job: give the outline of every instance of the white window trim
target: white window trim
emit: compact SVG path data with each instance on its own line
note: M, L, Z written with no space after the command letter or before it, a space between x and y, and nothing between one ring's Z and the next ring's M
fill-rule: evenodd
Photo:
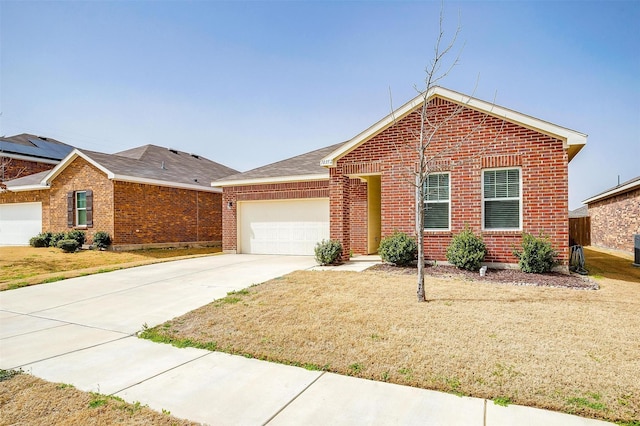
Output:
M522 167L518 166L512 167L503 167L482 169L482 182L481 187L482 209L482 230L489 232L515 232L522 231L523 219L523 178ZM500 170L512 170L514 169L519 170L519 197L488 198L484 198L485 172ZM508 201L511 200L519 200L519 224L518 228L485 228L485 201Z
M77 191L74 193L75 215L75 226L78 227L85 227L87 226L86 222L85 224L80 224L79 221L79 211L85 211L85 222L86 220L86 210L87 212L86 203L86 191ZM83 208L79 208L78 205L78 194L79 194L84 192L85 196L85 207Z
M449 197L447 201L443 201L439 200L435 201L428 201L424 198L423 202L425 206L425 213L426 215L427 204L432 203L448 203L448 223L447 228L426 228L426 220L424 231L427 232L446 232L451 230L451 201L452 189L451 172L438 172L436 173L430 173L429 176L434 175L448 175L449 188L448 189L448 195Z

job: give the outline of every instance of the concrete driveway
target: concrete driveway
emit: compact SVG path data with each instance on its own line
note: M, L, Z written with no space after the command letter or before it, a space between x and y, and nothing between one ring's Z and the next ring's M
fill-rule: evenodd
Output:
M484 400L353 378L191 348L180 349L139 339L134 335L145 324L153 326L202 306L227 293L301 269L313 269L315 263L312 257L232 255L222 255L151 265L8 291L0 292L0 369L22 368L26 372L53 382L69 383L82 390L117 395L130 402L139 401L159 411L166 409L176 416L209 424L232 425L362 424L499 425L521 424L534 425L596 425L602 422L519 406L500 407ZM344 269L359 268L355 263L344 265Z

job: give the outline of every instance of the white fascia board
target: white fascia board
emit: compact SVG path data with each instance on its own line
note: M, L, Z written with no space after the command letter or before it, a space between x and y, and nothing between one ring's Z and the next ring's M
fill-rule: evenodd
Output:
M53 179L57 176L70 164L79 156L106 174L109 179L113 179L114 174L103 166L95 161L78 149L74 149L55 167L44 177L41 183L48 186Z
M48 185L36 184L34 185L24 185L12 187L7 187L7 189L0 191L3 192L22 192L40 190L47 190L51 188Z
M610 190L606 192L601 194L582 201L583 204L587 204L616 195L616 194L626 192L636 187L640 187L640 181L634 181L636 182L631 182L627 184Z
M282 176L280 177L256 178L252 179L242 179L230 181L215 181L211 183L211 186L216 187L221 187L244 186L251 185L274 184L281 183L300 182L311 181L328 180L329 178L328 174L314 174L312 175Z
M220 193L223 191L221 189L191 184L174 182L151 179L121 175L114 175L111 179L115 181L120 181L125 182L145 184L165 187L176 188L200 191L216 193Z
M29 156L10 153L4 152L0 152L0 157L10 158L13 159L34 162L48 164L57 164L61 161L55 160L36 157Z
M320 166L334 167L339 159L357 147L362 143L390 126L401 119L423 103L425 99L429 100L435 96L438 96L456 103L479 111L523 126L547 135L554 137L563 141L564 150L573 145L580 146L586 145L587 135L522 113L488 102L477 99L442 87L437 86L430 89L428 93L420 94L384 118L373 125L321 160Z

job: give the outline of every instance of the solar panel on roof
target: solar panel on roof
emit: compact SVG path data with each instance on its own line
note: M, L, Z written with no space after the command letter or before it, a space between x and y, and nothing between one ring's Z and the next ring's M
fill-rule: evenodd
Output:
M0 140L0 152L2 151L11 153L27 155L42 158L60 160L64 158L74 148L67 145L59 144L34 138L30 138L27 140L36 146L28 146L4 140Z

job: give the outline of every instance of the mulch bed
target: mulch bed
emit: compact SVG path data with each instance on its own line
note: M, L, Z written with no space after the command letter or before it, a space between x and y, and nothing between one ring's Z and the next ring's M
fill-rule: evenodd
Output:
M596 282L586 277L575 274L549 273L539 274L525 273L519 270L511 269L488 269L484 277L480 276L479 272L474 272L447 265L427 265L425 268L425 277L429 276L450 279L460 279L464 280L498 284L504 284L524 286L536 286L562 288L581 290L598 290L599 286ZM405 266L401 267L383 263L374 266L368 269L370 271L381 271L396 274L417 274L417 266Z

